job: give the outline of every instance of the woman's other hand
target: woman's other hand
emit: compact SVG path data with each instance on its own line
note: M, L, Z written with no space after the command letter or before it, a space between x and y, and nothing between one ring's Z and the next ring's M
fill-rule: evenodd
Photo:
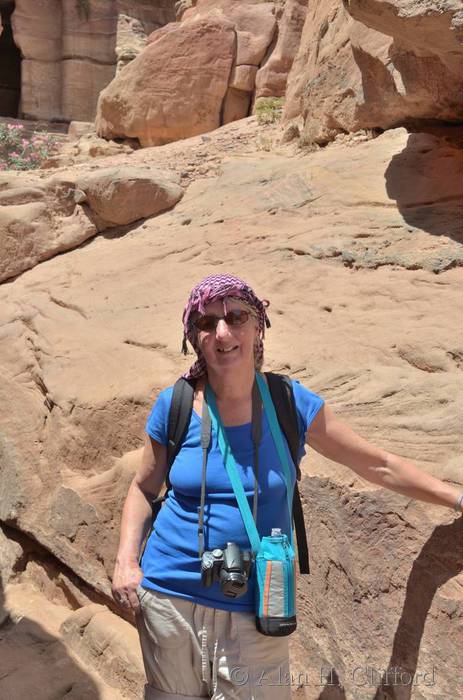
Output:
M152 519L152 503L160 491L165 479L167 468L166 447L146 435L140 463L129 488L122 515L120 539L113 578L112 591L115 601L125 609L131 608L136 612L139 608L139 602L136 589L143 577L142 571L139 565L140 550L149 530Z
M115 567L112 586L112 595L117 604L126 609L131 609L136 613L139 609L140 605L138 596L136 590L143 577L143 574L138 562L133 561L129 562L118 562L117 560Z

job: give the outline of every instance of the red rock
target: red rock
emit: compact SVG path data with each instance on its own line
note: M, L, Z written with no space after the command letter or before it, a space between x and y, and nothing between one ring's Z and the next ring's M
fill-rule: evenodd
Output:
M129 136L138 138L143 146L160 144L213 130L220 125L220 115L235 52L236 39L233 24L223 17L216 15L190 20L177 25L147 46L145 50L121 72L101 94L99 99L96 122L97 133L106 138Z
M285 95L288 75L291 68L298 49L306 15L307 7L307 0L287 0L278 28L278 36L275 47L266 61L259 70L256 77L256 97L276 96L280 97Z
M459 3L430 1L423 3L394 0L347 0L342 8L336 0L327 0L309 7L299 49L288 80L285 119L302 114L305 124L305 139L324 144L341 132L378 128L385 129L402 124L415 125L436 121L460 121L463 110L463 75L461 71L463 56L463 17Z

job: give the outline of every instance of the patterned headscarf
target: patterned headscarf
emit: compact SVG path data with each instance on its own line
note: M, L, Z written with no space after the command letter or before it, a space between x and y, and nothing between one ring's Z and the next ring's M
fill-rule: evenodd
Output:
M183 376L188 379L199 377L207 373L206 363L197 343L197 337L193 322L195 311L203 315L206 305L213 301L227 297L238 299L246 304L255 315L258 322L258 337L255 347L255 366L259 370L263 362L263 340L266 328L271 327L266 311L269 304L268 300L260 300L248 284L236 276L228 274L215 274L205 278L195 286L191 292L183 313L182 319L184 328L184 334L182 348L183 353L187 355L187 339L192 345L197 355L198 359Z

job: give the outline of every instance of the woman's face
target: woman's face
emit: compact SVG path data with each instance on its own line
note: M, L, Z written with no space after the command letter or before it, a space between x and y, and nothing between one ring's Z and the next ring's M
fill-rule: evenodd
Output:
M198 344L208 367L213 368L217 373L248 365L254 369L254 347L258 334L258 323L256 318L250 315L248 319L244 324L237 326L228 326L223 317L218 322L215 330L207 331L197 330ZM205 315L211 315L222 317L230 310L244 310L249 311L248 307L236 299L229 298L212 302L205 307Z

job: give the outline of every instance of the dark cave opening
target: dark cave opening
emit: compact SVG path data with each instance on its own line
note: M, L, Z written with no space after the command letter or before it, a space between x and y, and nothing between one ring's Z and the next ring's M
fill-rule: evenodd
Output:
M7 117L17 117L20 103L21 75L21 53L14 40L11 22L11 16L15 8L15 4L14 0L0 0L0 13L3 30L0 36L0 116Z

